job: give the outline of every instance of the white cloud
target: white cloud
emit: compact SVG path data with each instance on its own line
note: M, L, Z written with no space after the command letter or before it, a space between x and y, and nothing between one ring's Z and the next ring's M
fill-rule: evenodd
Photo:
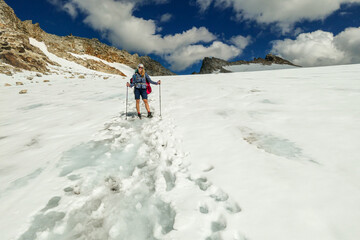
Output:
M195 0L202 12L209 8L212 2L216 7L223 8L231 7L234 10L236 18L241 19L247 19L254 20L259 23L264 24L275 23L285 32L292 30L294 23L301 21L305 19L310 21L315 20L323 19L335 11L339 9L341 4L352 3L360 3L360 0L282 0Z
M149 0L145 1L135 0L136 1L124 0L119 1L111 0L68 0L67 5L67 12L69 13L78 11L84 13L85 17L84 22L96 30L102 33L102 36L106 38L117 47L143 54L157 54L169 60L173 70L184 69L184 66L190 66L196 62L200 56L210 56L214 53L218 57L226 56L225 57L238 55L246 45L246 39L239 39L234 42L238 46L230 46L219 42L215 42L209 47L202 46L202 44L210 44L218 38L205 27L194 27L186 31L172 35L164 35L159 34L160 28L156 26L156 21L152 20L148 20L134 16L133 11L139 7L139 4L153 3L160 4L168 1L166 0ZM181 59L176 57L186 52L190 54L198 52L198 56L185 57ZM168 20L172 16L169 14L163 16L163 20ZM228 53L231 48L232 54ZM53 1L61 1L59 0L50 0ZM224 53L220 53L223 49Z
M100 5L100 0L90 0L86 1L78 0L71 0L74 5L87 15L84 21L86 23L96 30L100 31L115 45L126 49L130 51L135 51L144 54L154 53L161 54L177 48L184 44L189 44L196 43L200 41L207 42L211 41L216 37L204 28L194 28L180 34L163 37L157 33L156 21L152 20L147 20L133 16L132 13L136 6L134 2L124 1L102 0Z
M77 13L76 9L72 4L66 3L63 7L66 12L73 18L76 18L78 13Z
M250 44L251 40L251 37L250 36L246 37L244 37L240 35L236 36L233 36L230 40L231 44L232 42L233 44L241 49L243 49Z
M177 50L165 57L168 62L172 64L174 70L180 71L185 69L194 63L201 61L205 57L217 57L223 59L228 60L237 56L241 54L242 50L234 46L228 45L218 41L215 41L208 47L201 45L190 45Z
M77 17L78 13L75 7L70 3L64 2L61 0L46 0L50 3L57 7L61 10L67 12L73 19Z
M168 13L164 14L163 14L160 19L160 22L169 22L173 17L173 15Z
M214 0L196 0L197 5L200 7L200 11L203 12L208 9L213 1Z
M301 34L294 40L289 39L274 41L273 44L272 52L296 64L303 66L318 66L353 63L360 63L360 28L347 28L336 36L332 33L319 30L314 32Z
M360 63L360 27L358 28L348 28L346 29L335 37L334 42L336 48L345 53L345 57L344 61L350 63Z

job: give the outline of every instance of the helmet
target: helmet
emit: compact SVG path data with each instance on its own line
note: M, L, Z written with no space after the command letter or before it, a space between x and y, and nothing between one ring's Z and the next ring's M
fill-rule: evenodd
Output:
M144 65L140 63L140 64L136 67L141 68L139 67L144 68Z

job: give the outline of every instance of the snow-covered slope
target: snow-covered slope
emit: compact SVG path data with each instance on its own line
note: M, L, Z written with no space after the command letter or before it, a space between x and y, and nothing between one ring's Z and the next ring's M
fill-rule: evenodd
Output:
M289 69L298 68L298 67L290 65L284 64L277 64L265 65L258 63L251 63L249 64L236 65L224 66L223 68L229 71L234 72L239 72L258 71L270 70Z
M67 73L73 74L80 73L91 73L95 74L99 72L92 70L91 70L73 62L59 57L54 54L50 53L47 49L47 46L42 42L40 42L33 38L29 38L30 44L37 47L42 51L43 51L48 58L52 61L53 61L57 63L62 67L58 67L50 65L49 68L51 69L60 71L62 73L66 72ZM107 65L115 68L119 70L127 76L131 76L133 74L134 70L131 68L123 64L117 63L111 63L96 57L84 54L85 55L82 55L71 53L74 56L78 58L87 59L91 59L96 61L101 62Z
M239 204L243 211L239 213L237 220L228 221L234 229L241 231L247 239L356 239L360 237L360 232L356 225L360 220L360 211L356 206L360 200L360 165L359 161L360 151L359 145L360 133L360 70L359 65L328 67L225 74L173 78L167 89L164 99L168 99L166 109L175 120L178 135L183 139L183 148L189 152L188 158L195 173L212 167L213 170L202 174ZM228 236L222 239L232 239Z
M156 113L154 119L136 119L132 89L128 89L129 99L129 117L125 120L126 78L99 73L73 65L52 70L55 74L38 77L32 71L9 76L1 75L0 101L0 230L2 239L253 239L298 240L302 239L351 240L359 239L360 165L359 161L360 117L360 67L356 65L220 74L152 78L161 80L162 118L160 118L159 87L154 85L149 107ZM28 89L27 94L17 94L22 89ZM15 86L15 82L24 82L23 86ZM13 86L4 87L5 81Z

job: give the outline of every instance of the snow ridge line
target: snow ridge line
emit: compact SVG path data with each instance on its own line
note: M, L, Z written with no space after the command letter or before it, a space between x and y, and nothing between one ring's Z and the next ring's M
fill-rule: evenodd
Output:
M169 119L163 120L158 118L138 120L135 116L127 121L121 115L106 123L104 129L95 135L92 140L75 147L64 153L62 160L58 163L59 177L66 177L69 185L64 187L64 192L58 196L51 197L48 204L35 215L27 231L22 234L18 239L123 239L176 239L182 225L182 220L177 218L179 204L172 195L170 191L182 191L183 182L193 190L200 193L202 200L196 200L191 204L197 207L199 216L193 216L197 221L201 218L208 219L196 227L208 229L200 236L204 239L222 239L221 233L227 231L227 214L235 214L241 211L239 205L230 199L226 193L212 184L204 177L194 177L189 172L184 153L179 150L179 142L174 136L173 132L174 126ZM233 239L246 239L237 232L231 234ZM187 201L192 201L189 195Z

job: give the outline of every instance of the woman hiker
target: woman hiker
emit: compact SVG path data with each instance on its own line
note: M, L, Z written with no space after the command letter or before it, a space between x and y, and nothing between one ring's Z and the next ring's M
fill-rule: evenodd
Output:
M147 112L148 110L148 116L146 116L150 118L152 117L152 113L151 113L147 98L148 98L146 81L147 82L157 85L161 84L161 81L155 82L151 80L149 76L145 71L144 66L143 64L139 64L137 70L136 70L134 75L133 75L131 83L126 83L126 87L131 87L135 86L134 92L136 101L136 108L138 113L138 117L141 118L140 107L140 96L141 96L144 102Z

